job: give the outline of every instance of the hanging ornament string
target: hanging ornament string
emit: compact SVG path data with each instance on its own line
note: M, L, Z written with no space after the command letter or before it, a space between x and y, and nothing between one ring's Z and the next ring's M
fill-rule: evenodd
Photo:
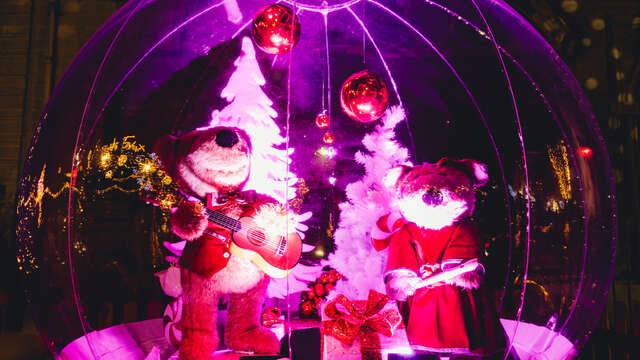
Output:
M326 108L328 116L331 117L331 78L330 73L331 75L330 58L329 50L328 27L328 11L323 12L325 42L325 46L326 52L325 56L326 64L326 90L327 106ZM322 5L326 6L328 5L325 0ZM324 109L324 102L323 104L323 111ZM324 100L324 93L323 98Z
M366 34L363 28L362 35L362 58L363 66L366 67ZM365 9L366 1L362 1L361 3L362 11L362 18L364 22L366 19Z
M324 26L325 47L326 77L326 88L323 83L323 87L326 92L326 97L327 101L326 108L323 102L323 112L316 117L316 125L322 129L326 129L326 132L323 137L324 144L332 144L334 138L330 131L331 103L331 73L329 49L328 28L328 9L327 11L328 4L326 0L321 4L326 8L322 11ZM325 141L327 138L331 138L330 142ZM325 94L323 91L323 99L325 98Z
M293 52L292 49L289 53L287 84L287 109L285 135L285 145L286 153L289 154L290 142L290 127L292 91L291 86ZM287 293L286 305L287 309L285 323L285 331L287 339L287 344L289 357L292 357L291 334L291 328L290 324L291 318L291 308L289 296L290 288L289 275L286 278L286 295ZM289 214L289 198L288 194L289 188L289 179L290 165L288 160L285 163L286 168L284 185L285 184L284 192L285 206L285 214ZM300 33L300 26L295 27L297 20L296 14L297 6L296 0L293 0L292 8L291 27L291 38L293 39L297 29L298 38ZM287 220L285 225L286 233L289 234L289 216L287 216ZM286 268L289 268L289 260L287 256L286 263Z

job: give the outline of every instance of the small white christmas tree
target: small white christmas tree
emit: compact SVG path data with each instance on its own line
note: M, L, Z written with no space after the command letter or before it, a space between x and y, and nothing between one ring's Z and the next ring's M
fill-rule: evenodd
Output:
M287 164L291 163L292 148L284 149L285 139L275 121L278 115L273 107L273 103L262 89L266 82L257 62L252 40L246 37L242 39L241 53L234 63L236 68L220 95L230 103L222 109L213 111L210 126L225 126L241 128L249 135L252 145L252 153L250 177L243 190L252 190L271 196L282 204L296 196L297 176L289 170ZM320 267L297 264L288 277L271 279L267 292L268 297L284 298L290 293L306 290L308 282L314 279L320 272ZM304 232L309 228L302 223L311 217L311 211L304 214L290 216L289 232L297 231L304 239ZM303 243L303 251L310 251L311 246Z
M382 277L387 257L386 251L378 252L372 247L370 232L374 224L380 217L393 210L393 193L383 183L384 178L391 168L401 164L408 164L408 150L395 141L395 126L405 118L404 110L398 106L388 110L375 130L364 137L362 142L369 154L358 152L355 157L356 161L365 167L365 173L361 180L348 185L346 189L347 201L339 205L340 211L339 225L334 235L336 250L325 263L344 275L347 279L337 282L335 294L343 294L352 299L366 299L370 289L385 293L385 288Z
M291 199L296 196L295 187L298 180L294 174L287 171L287 164L291 162L292 148L286 149L279 149L285 142L280 129L274 120L279 114L272 108L273 103L261 88L266 83L255 57L255 51L251 39L245 36L242 40L241 54L234 63L236 68L220 95L230 103L222 109L213 111L210 126L228 126L241 128L248 133L252 143L252 164L250 178L244 189L249 190L255 190L260 193L270 195L280 202L284 203L286 198Z

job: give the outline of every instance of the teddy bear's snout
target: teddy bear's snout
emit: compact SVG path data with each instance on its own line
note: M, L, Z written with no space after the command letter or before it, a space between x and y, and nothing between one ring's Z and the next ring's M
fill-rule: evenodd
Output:
M216 136L215 141L218 145L222 147L229 148L235 145L239 140L238 136L234 131L226 129L224 129L219 132L218 132Z

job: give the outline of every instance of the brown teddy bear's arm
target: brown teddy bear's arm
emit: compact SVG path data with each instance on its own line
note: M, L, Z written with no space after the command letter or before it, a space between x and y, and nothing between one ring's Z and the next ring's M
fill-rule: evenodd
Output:
M203 205L197 202L187 201L183 201L178 206L171 216L170 222L172 230L176 235L185 240L192 241L202 236L208 224L208 220L203 213Z

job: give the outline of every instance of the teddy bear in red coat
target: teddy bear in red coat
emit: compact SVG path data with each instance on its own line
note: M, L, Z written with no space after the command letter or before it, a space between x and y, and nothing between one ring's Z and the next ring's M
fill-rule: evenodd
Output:
M488 177L486 165L471 159L456 160L445 158L434 164L426 163L415 166L400 166L391 170L383 182L394 191L396 211L381 217L372 230L373 245L378 250L389 249L384 277L388 295L399 301L407 329L408 340L414 350L447 355L486 356L500 351L504 346L504 335L485 289L481 285L485 269L480 265L470 272L458 273L449 272L468 261L481 258L480 238L470 218L475 204L475 188L486 184ZM437 275L446 279L425 288L423 280Z
M266 223L275 226L286 221L281 206L269 197L251 192L240 192L249 177L251 161L251 143L246 133L240 129L229 127L212 127L193 131L180 137L164 136L156 144L154 150L167 173L173 178L188 201L181 201L172 214L170 220L172 231L187 242L179 262L181 270L181 284L183 292L182 319L179 323L182 333L179 351L181 360L209 359L220 343L216 327L216 319L219 296L229 294L229 304L224 337L225 344L232 350L262 353L277 353L281 347L275 333L259 325L259 317L267 286L270 278L250 260L230 254L231 230L210 223L205 216L203 203L232 218L250 215L259 223Z

